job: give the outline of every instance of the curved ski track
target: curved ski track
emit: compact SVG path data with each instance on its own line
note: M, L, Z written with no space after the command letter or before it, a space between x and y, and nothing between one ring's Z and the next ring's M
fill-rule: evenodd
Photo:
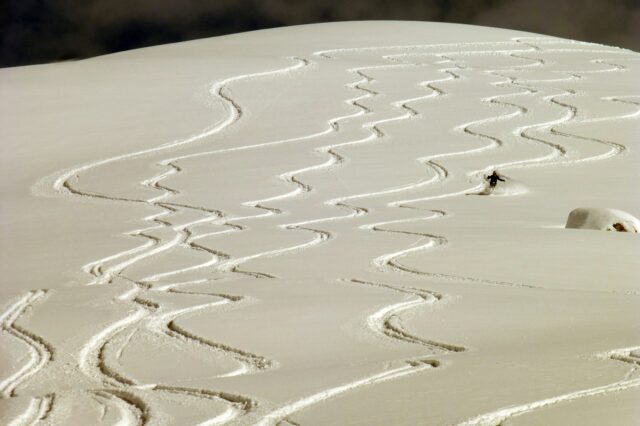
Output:
M40 371L50 361L54 359L55 351L52 345L39 336L16 324L17 320L46 296L48 290L36 290L29 292L9 307L0 317L0 329L22 342L27 346L29 353L29 359L20 369L0 382L0 398L10 398L18 396L16 389L19 385ZM33 424L46 419L53 405L54 395L50 394L32 398L26 411L11 421L10 426L28 424Z
M10 422L7 426L14 426L33 425L43 421L47 420L52 408L54 399L54 395L51 394L40 397L36 397L32 398L26 411L21 414Z
M381 286L404 293L412 293L416 299L385 307L370 316L367 322L369 327L394 339L425 346L443 352L458 352L465 351L465 347L425 339L412 335L403 328L400 322L399 314L420 304L433 302L442 298L440 294L426 290L412 289L368 282L352 278L350 282L361 284ZM284 419L289 415L310 405L315 404L349 390L378 382L378 376L388 380L423 371L425 369L411 369L401 368L396 375L396 370L387 371L367 379L358 380L312 396L285 406L266 415L261 424L271 424ZM328 200L325 204L350 208L354 211L351 215L318 219L304 222L304 224L315 223L351 217L369 212L365 208L346 205L345 200L378 196L412 189L438 181L446 179L449 174L446 168L435 162L434 158L460 154L458 153L439 155L419 159L419 161L434 170L434 177L415 184L411 184L398 188L392 188L376 192L357 194L337 199ZM445 96L445 91L433 85L434 82L453 80L461 77L451 70L462 67L454 64L440 71L450 74L448 78L420 83L421 86L429 88L433 93L427 95L396 102L395 105L403 108L408 111L404 117L408 118L419 114L416 110L408 106L409 102L428 98L434 96ZM463 132L488 139L495 145L500 145L501 141L490 136L471 131L468 127L475 122L460 127ZM384 133L373 125L371 129L376 130L374 134L378 137L383 137ZM430 361L430 368L436 367L440 364L436 361ZM323 51L320 55L326 58L332 58ZM438 63L452 62L448 57ZM370 229L377 231L381 230L374 225ZM432 211L438 215L444 215L444 212ZM393 222L403 222L410 221L414 219ZM488 149L483 147L478 150ZM418 219L430 219L431 217Z
M296 188L282 195L243 203L262 211L261 215L227 218L222 212L203 207L176 204L165 201L179 192L161 184L162 180L182 170L177 161L198 156L265 147L319 137L340 130L340 121L373 112L357 102L376 95L375 91L361 86L373 80L364 72L368 69L417 66L409 63L394 64L348 69L362 79L349 85L365 94L347 101L359 110L352 114L331 120L327 129L310 135L258 144L174 157L160 162L168 170L141 183L162 193L149 200L110 196L77 189L73 182L86 170L115 162L174 149L217 134L240 119L243 109L226 92L228 85L245 79L290 72L309 65L309 60L296 58L297 64L286 68L231 77L214 84L209 91L226 104L230 113L223 121L193 136L156 147L89 163L63 172L52 182L56 193L119 202L143 203L162 210L143 219L152 226L132 231L129 235L146 239L144 245L108 256L84 266L83 270L95 277L89 284L108 284L116 278L128 279L121 273L129 266L180 245L211 254L211 261L190 268L154 275L133 283L132 289L118 298L135 306L135 310L128 316L112 324L93 337L81 350L80 369L91 377L99 377L107 388L95 391L95 395L123 406L123 415L142 425L149 420L149 407L135 393L139 390L183 393L202 398L218 398L230 403L230 411L206 424L220 424L253 410L256 404L248 398L200 389L139 385L107 367L103 357L106 343L118 334L146 319L148 328L172 337L224 351L237 359L242 366L237 374L269 368L271 360L195 336L174 322L180 316L225 303L241 301L241 296L211 295L223 299L193 307L159 314L162 307L140 296L147 291L179 292L176 283L154 288L153 282L189 270L212 267L221 271L235 272L256 277L272 277L268 274L240 271L239 265L257 257L277 255L314 246L333 237L329 232L307 227L313 223L356 217L369 213L365 208L349 205L345 201L411 190L448 179L450 172L435 159L458 155L467 155L502 146L502 141L490 135L474 131L472 127L486 122L508 119L528 112L525 107L496 100L502 97L536 93L534 89L521 84L537 82L501 75L498 70L485 71L507 79L496 84L507 84L526 91L485 98L485 102L514 107L516 112L459 126L456 131L487 141L489 145L469 150L417 159L434 172L433 176L420 182L367 194L359 194L328 200L325 204L349 210L350 214L281 225L286 230L301 230L314 233L316 238L304 244L233 259L229 255L195 244L196 240L212 234L193 236L187 227L197 223L208 222L225 225L230 229L216 233L243 231L245 227L229 222L281 214L280 210L263 204L301 195L314 189L297 178L302 174L343 165L345 159L334 150L339 147L370 142L384 137L383 131L377 126L385 122L407 119L420 114L407 103L447 94L433 83L461 78L454 70L463 68L446 55L483 53L478 51L433 52L441 59L440 63L451 63L450 67L440 69L449 77L421 83L431 93L394 103L406 112L399 116L370 121L363 125L371 134L364 138L316 149L330 158L324 163L281 174L280 179ZM383 308L369 318L369 326L391 338L443 351L463 351L464 347L436 342L410 334L402 327L399 317L401 312L439 300L444 296L430 291L368 282L352 278L351 282L363 285L374 285L413 295L414 299ZM517 131L521 138L549 146L553 153L540 158L496 165L468 174L476 179L488 168L526 167L536 163L543 165L557 162L549 161L567 154L563 147L527 134L528 129L543 129L555 135L601 143L611 148L607 153L589 158L564 162L594 161L621 154L625 147L614 142L574 135L554 127L576 118L577 108L556 98L573 94L569 89L565 93L545 98L548 102L568 110L564 117L553 122L521 127ZM1 317L3 329L29 345L33 357L26 368L0 384L4 397L12 396L16 386L42 368L53 356L53 349L42 339L15 325L15 321L29 305L44 295L44 291L35 291L26 296ZM397 378L438 366L435 360L418 360L401 367L320 392L267 414L262 423L270 424L310 405L353 389ZM446 237L385 229L384 225L401 221L392 221L362 227L375 232L396 232L428 238L429 243L375 259L378 265L413 273L428 274L421 271L407 271L396 259L412 252L446 244ZM493 47L503 45L512 47L504 52L515 57L520 53L544 53L543 49L520 38L513 41L528 47L514 50L512 42L401 46L378 48L339 49L317 52L314 56L331 59L329 53L373 49L415 49L485 45ZM174 228L165 218L182 209L201 210L206 218ZM25 416L45 416L52 408L54 397L50 395L34 400ZM392 202L388 206L415 209L410 203L461 195L463 191L429 197ZM636 96L616 96L606 100L636 105L640 103L623 99ZM625 71L625 66L598 60L592 62L612 66L614 71ZM625 51L583 49L590 52L611 54ZM163 230L174 236L167 240L153 234ZM544 65L544 60L521 57L536 62L525 66ZM584 122L622 118L617 116L579 121ZM547 50L554 52L579 50L554 48ZM530 38L540 44L549 39ZM388 59L408 54L383 56ZM430 219L421 217L402 221ZM471 279L483 283L493 282ZM591 44L571 43L582 46ZM640 110L629 117L640 114Z
M53 359L55 351L52 346L42 338L15 323L27 310L32 308L34 304L46 296L46 290L37 290L29 292L8 308L0 317L0 329L27 345L29 352L29 358L28 362L12 375L0 382L0 397L4 398L8 398L16 396L16 389L19 384L35 374L44 367L46 363Z
M155 224L149 227L132 231L129 235L142 237L150 240L141 246L112 255L84 266L83 270L95 277L88 285L111 283L115 277L127 278L121 275L123 270L134 263L167 250L179 244L187 245L194 250L208 250L189 241L190 234L186 225L174 230L175 236L166 243L148 232L171 227L171 224L162 218L184 208L201 210L205 213L220 217L220 212L196 206L188 206L164 202L167 198L179 192L160 184L161 180L182 170L179 166L169 161L161 164L169 169L141 184L162 192L159 196L148 200L120 197L79 190L73 185L72 180L77 179L82 172L114 162L143 156L180 147L217 134L241 118L243 109L225 92L228 85L237 81L290 72L308 65L307 60L294 58L297 62L295 65L280 69L235 76L217 82L210 88L210 93L218 97L228 106L229 114L223 121L193 136L154 148L142 150L89 163L64 172L53 181L53 190L60 194L68 194L86 198L123 202L141 203L161 208L162 212L144 218L144 221ZM92 337L81 350L79 364L80 370L90 377L100 378L105 386L115 388L102 391L102 397L111 395L128 404L138 407L134 412L143 413L135 416L142 425L147 422L146 407L142 399L123 398L124 393L116 388L131 386L134 382L109 368L104 361L104 349L107 342L128 327L137 323L157 310L158 306L138 296L141 291L151 289L146 282L134 282L133 289L118 297L120 300L136 304L136 309L132 314L110 325ZM184 315L186 310L180 310L166 325L165 334L203 344L215 350L227 352L242 363L250 363L258 369L266 368L271 363L262 357L221 344L210 342L176 326L175 319L180 315ZM105 269L105 263L122 258L126 259ZM193 389L189 392L205 395L211 391ZM224 255L211 251L215 263ZM243 366L242 371L252 370L247 366ZM204 308L199 305L196 309Z
M526 134L527 129L543 127L539 125L517 128L520 137L550 146L555 152L540 159L526 160L495 165L470 173L469 176L479 176L488 170L500 168L527 167L542 161L541 165L554 164L576 164L582 162L603 160L623 153L627 147L617 143L600 139L581 136L558 130L555 125L575 120L578 112L576 107L556 99L558 95L543 98L549 102L565 108L569 111L562 119L543 124L551 134L594 142L608 146L610 150L602 154L575 160L552 161L556 156L565 157L568 152L561 146ZM640 379L627 379L611 384L566 394L514 407L505 408L470 419L460 425L498 426L508 419L547 406L580 398L614 392L640 386ZM388 267L396 271L425 275L437 278L446 278L458 281L471 281L484 284L494 284L537 288L531 285L492 281L473 278L430 273L408 268L400 264L396 259L416 251L428 249L446 244L446 237L420 233L382 229L381 225L418 220L430 219L434 216L428 217L393 221L363 226L363 228L377 231L402 233L431 239L428 243L418 247L414 247L374 259L374 264L382 268ZM419 304L420 300L411 300L386 307L377 312L369 318L370 328L379 330L390 337L415 343L424 342L390 324L389 320L400 311ZM608 358L640 366L640 359L632 354L640 348L631 348L609 352ZM517 87L524 87L531 93L537 93L536 89L524 85L520 82L532 83L536 80L524 80L500 74L494 69L487 73L508 78L508 84ZM580 123L585 123L640 116L640 109L632 113L622 116L601 117L581 120ZM627 70L624 66L600 60L592 60L591 62L612 65L612 69L593 71L581 71L581 73L620 71ZM390 206L412 208L408 204L417 201L424 201L444 197L439 196L393 202ZM601 98L607 100L640 106L638 102L621 100L621 96ZM526 108L515 104L496 102L519 108L523 114L528 112ZM534 65L545 65L545 60L518 56L522 58L537 61ZM583 77L566 71L570 78L556 80L565 81ZM372 285L382 285L356 280L352 281ZM508 95L502 95L484 100L495 102L495 98ZM564 90L566 95L576 94L571 90ZM440 212L434 217L445 216L446 212ZM461 193L451 193L444 196L457 196ZM537 51L542 50L536 46L528 44ZM495 140L497 146L502 146L501 141ZM392 286L396 291L400 288ZM633 372L638 368L634 366Z
M481 176L489 170L552 164L575 164L581 162L602 160L623 153L626 147L616 143L595 138L589 138L568 133L553 127L557 124L570 122L577 116L577 108L556 99L557 95L544 97L545 100L568 110L564 117L551 122L520 127L513 132L522 138L546 145L553 149L550 154L539 158L492 165L469 173L470 177L477 181L483 180ZM531 285L496 281L451 275L429 273L408 268L400 264L397 260L411 253L444 245L447 241L445 237L427 234L400 232L424 237L430 239L426 244L382 256L374 260L373 264L381 268L389 267L393 270L418 274L432 277L487 284L539 288ZM565 157L567 153L562 146L528 135L526 130L542 128L555 135L580 139L603 144L612 149L602 154L585 158L573 160L551 161L557 157ZM480 120L456 128L468 134L489 140L490 144L478 150L498 148L503 145L502 141L490 135L472 131L470 126L528 113L527 109L520 105L495 100L502 97L517 95L519 93L494 96L484 99L485 102L500 104L517 108L516 112L506 116ZM389 203L389 207L411 207L410 203L421 201L427 201L461 195L482 188L483 184L478 183L475 187L461 191L398 201ZM497 70L488 70L487 73L508 79L495 85L506 84L517 87L524 87L530 95L539 90L520 84L521 79L500 74ZM625 116L619 116L581 120L580 123L584 123L640 116L640 110ZM380 228L387 223L379 223L374 225L365 225L361 228L387 232L399 232ZM517 68L546 64L544 60L528 58L520 54L519 58L533 60L534 64L522 65ZM590 71L593 72L621 71L625 68L620 65L608 70ZM448 153L439 156L444 157L463 154L468 155L471 151L464 151L460 153ZM604 99L621 102L620 97L609 97ZM536 52L542 49L528 43ZM572 76L567 79L560 79L557 81L565 81L576 78ZM638 105L640 104L632 101L624 101L628 103ZM565 94L575 94L571 91L565 90ZM529 83L536 82L536 80L525 80ZM422 220L417 218L403 221ZM388 55L387 57L396 56L400 55ZM446 52L450 55L455 52ZM521 42L520 38L515 40ZM595 60L591 62L602 62Z
M443 299L443 295L437 292L417 288L397 286L355 279L351 279L349 282L356 284L384 288L404 294L412 296L412 298L396 304L385 306L374 313L367 318L367 324L369 328L392 339L399 340L414 344L425 346L434 351L443 352L461 352L466 350L464 347L447 343L438 342L433 340L426 339L412 334L403 327L400 316L403 312L414 308L419 305L431 305Z
M179 191L160 184L161 180L182 170L178 165L171 161L161 163L169 170L140 183L163 192L160 196L147 200L126 199L98 194L97 198L107 198L118 201L141 202L162 208L164 212L145 217L146 222L156 222L156 226L133 231L130 235L139 235L150 239L151 243L135 249L126 251L86 265L83 269L97 276L91 284L111 282L115 276L127 279L121 273L127 267L141 260L172 248L179 244L200 251L205 251L212 255L210 266L229 256L206 248L190 241L191 233L188 228L192 223L172 228L176 235L166 243L157 238L146 233L155 229L171 227L170 223L159 218L176 212L180 208L196 209L216 218L223 217L221 212L196 206L189 206L163 202ZM83 348L80 354L79 368L90 377L95 376L97 371L106 385L118 387L135 385L134 381L123 376L107 366L104 357L104 349L108 341L130 326L136 326L142 319L150 316L159 309L159 306L138 296L141 290L152 290L151 285L143 280L134 283L132 290L120 296L121 300L132 302L138 306L133 314L109 326L93 337ZM213 350L225 352L240 363L241 367L231 374L241 374L270 367L272 362L263 357L197 336L178 326L175 321L180 316L221 304L221 302L214 302L163 314L158 317L166 322L160 326L152 317L147 326L154 331L173 337L203 345ZM140 156L192 142L217 133L237 121L242 115L242 110L236 102L225 93L225 89L229 83L240 80L291 71L309 64L306 60L298 59L298 64L284 69L234 77L214 84L211 92L215 94L229 105L229 116L221 124L194 137L155 149L142 151L93 163L91 167L101 166L109 162ZM72 189L68 182L70 176L78 176L68 172L55 182L65 178L63 186L77 195L93 197L97 194ZM101 267L105 262L141 252L143 252L127 259L105 270ZM222 303L233 302L241 300L233 297L223 298ZM190 392L205 395L207 390L190 389ZM156 279L170 274L157 274Z
M564 94L548 96L543 99L569 110L562 118L550 122L520 127L513 132L520 137L550 147L551 153L539 158L517 161L491 166L468 174L477 178L488 169L498 168L529 167L535 165L547 165L551 163L575 164L579 162L600 160L622 153L625 149L622 145L594 138L586 138L559 131L553 126L574 120L577 114L577 108L556 100L557 96L574 94L573 90L563 90ZM385 287L396 291L413 293L414 299L382 308L368 318L368 326L372 329L394 339L426 346L450 352L463 352L465 347L437 342L415 336L405 331L398 319L401 312L439 299L443 296L427 290L411 289L355 279L350 279L354 283ZM428 234L384 229L380 226L387 224L429 219L446 215L441 211L432 211L436 216L408 219L361 226L361 228L382 232L394 232L428 238L429 242L420 246L385 255L373 260L380 268L389 267L393 270L428 276L435 278L446 278L458 281L494 285L501 285L530 288L540 288L528 284L504 282L466 277L432 273L410 269L400 264L397 259L413 252L444 245L447 241L445 237ZM488 70L487 73L507 79L494 85L508 84L514 87L524 88L526 92L494 96L482 100L516 108L516 112L509 114L465 124L455 129L470 135L489 141L489 145L477 149L439 155L439 158L457 155L468 155L472 153L501 147L504 142L490 135L471 130L469 126L509 118L527 113L528 109L523 106L495 100L499 98L522 94L533 94L539 91L521 84L522 79L499 74L497 70ZM563 146L532 136L526 132L531 129L543 129L555 134L589 140L609 146L612 150L604 154L582 159L572 160L552 161L558 157L562 158L567 156L567 151ZM286 420L287 416L308 406L334 396L330 389L327 394L322 393L293 403L266 415L261 424L273 424L277 421ZM389 207L413 208L409 203L466 194L469 190L465 191L411 200L405 200L389 203ZM419 183L396 189L384 190L376 193L360 194L341 198L340 203L347 199L362 198L407 190L426 183ZM435 156L418 159L423 163L432 166L440 180L444 180L449 174L445 167L433 161ZM515 70L523 67L545 65L545 60L519 56L534 63L511 68ZM361 380L342 387L339 393L362 385ZM447 56L458 52L437 53L445 61L454 61ZM430 84L426 85L439 95L445 95L444 91ZM613 69L594 72L620 71L625 68L616 64ZM327 50L315 54L331 60ZM337 219L332 217L314 220L313 223ZM575 74L557 81L566 81L576 78ZM541 51L538 46L527 44L534 51ZM337 205L336 200L329 200L326 204ZM604 120L623 117L617 116L597 119ZM461 78L449 70L453 78ZM517 38L516 42L521 43L523 38ZM537 80L526 80L528 84ZM591 120L581 120L582 124ZM390 54L384 58L390 59ZM638 112L629 115L636 116ZM518 57L511 52L511 56ZM417 114L415 110L410 111Z
M159 225L134 231L129 235L140 235L153 239L153 243L105 258L85 266L84 270L107 282L111 282L115 276L127 278L120 274L127 266L175 246L178 241L199 250L208 250L189 241L191 235L186 226L182 227L174 239L161 245L160 240L145 233L159 227L169 227L169 223L158 218L177 211L172 204L159 202L178 192L159 183L164 178L181 170L175 163L180 157L160 163L170 166L170 170L141 183L163 191L162 195L142 202L151 203L164 209L164 212L144 218ZM155 311L158 307L138 297L139 289L146 289L151 281L171 273L156 275L135 283L135 287L119 298L136 303L139 307L135 313L113 324L96 335L92 339L81 351L80 368L88 375L92 376L97 369L110 386L131 386L136 384L107 366L104 359L104 348L108 340L131 324L135 324ZM165 314L149 321L151 329L175 337L192 340L216 349L222 349L227 352L241 357L244 362L242 368L228 375L244 374L250 370L246 365L252 364L260 369L270 366L271 362L261 357L217 343L207 341L180 328L175 322L175 318L188 312L190 313L219 303L215 302L208 305L202 305ZM262 203L290 197L310 190L310 188L296 179L295 175L306 171L329 167L343 161L342 157L331 150L337 146L368 142L371 136L364 139L320 148L331 157L328 162L281 175L282 180L295 184L297 188L292 192L271 198L244 203L268 212L262 216L278 214L279 210L262 206ZM303 227L299 224L283 226L289 229L299 229L308 230L319 234L319 238L309 244L260 254L244 258L219 262L220 258L228 260L228 256L213 252L213 261L206 264L198 265L192 269L210 266L219 263L218 270L236 271L239 264L256 257L276 254L305 247L330 238L328 233ZM154 248L104 270L101 266L104 262L142 251L150 245ZM362 76L363 80L354 83L353 87L360 89L359 84L372 80L360 70L350 70ZM365 95L349 101L354 105L361 108L365 113L369 111L356 102L360 99L374 95L371 90ZM406 118L415 113L404 105L402 106L410 112L398 118L380 120L376 123ZM95 194L72 189L71 185L65 185L73 193L91 197ZM382 138L382 134L372 122L370 126L373 136ZM224 217L220 212L208 210L216 219ZM337 118L331 125L331 129L337 130L339 125ZM129 200L117 197L117 201L126 201L141 202L141 200ZM98 198L111 198L101 194ZM235 221L248 218L233 218ZM198 208L190 206L181 206L189 208ZM351 116L362 114L358 112ZM145 411L139 408L138 412ZM234 103L235 108L240 108ZM95 281L90 284L99 283Z
M259 421L255 423L255 426L266 426L275 425L286 419L286 417L307 407L321 402L357 388L369 386L396 379L430 369L435 368L439 366L439 362L431 359L415 359L405 361L404 365L373 375L358 380L334 387L303 398L268 413Z
M401 107L407 112L400 116L371 121L362 126L372 133L367 137L338 144L324 146L316 149L320 153L328 155L329 159L323 163L283 173L278 177L283 181L294 186L294 189L286 193L263 199L245 202L243 205L256 208L265 212L258 215L238 217L225 217L213 222L223 224L229 221L238 221L271 216L283 213L278 208L264 206L265 204L284 199L299 196L313 190L310 186L304 183L298 178L301 174L342 165L346 160L334 149L344 146L366 143L383 137L384 133L377 126L382 123L411 118L418 114L408 103L436 96L443 95L431 83L459 77L448 70L443 70L451 76L420 84L434 91L426 95L394 102L395 106ZM354 114L334 118L329 121L329 127L324 131L311 135L247 146L198 153L172 158L171 162L184 159L254 148L260 148L274 145L299 141L339 131L341 121L373 112L358 102L376 95L378 93L361 85L374 80L363 72L363 70L412 67L414 64L392 64L357 68L347 70L361 77L361 79L347 86L366 92L364 94L346 101L359 109ZM310 247L332 238L330 233L302 226L314 223L349 218L366 214L366 209L347 205L343 202L350 197L326 201L326 205L342 207L352 211L348 215L280 225L284 229L293 229L309 231L315 234L314 240L303 244L261 253L241 258L229 259L216 265L216 269L223 271L234 271L240 264L259 257L278 255ZM445 173L435 162L428 161L424 162L433 168L439 177ZM221 232L215 232L192 237L193 241ZM405 188L395 188L384 193L401 191ZM193 269L211 266L208 264L200 264ZM241 231L245 228L238 228L226 232ZM425 181L431 183L433 177ZM359 197L366 196L362 193Z
M632 378L628 377L615 383L581 390L524 404L502 408L470 419L458 424L458 426L500 426L507 420L533 411L539 409L562 403L574 401L583 398L614 393L638 387L640 386L640 378L636 375L640 361L640 357L637 356L640 347L634 347L630 348L618 349L598 356L602 359L613 360L623 362L631 366L628 376L637 376Z

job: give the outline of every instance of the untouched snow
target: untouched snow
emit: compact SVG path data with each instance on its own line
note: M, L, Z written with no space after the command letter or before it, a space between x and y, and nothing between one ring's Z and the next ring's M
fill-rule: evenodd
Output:
M484 425L513 424L638 424L640 383L640 240L635 233L565 230L566 213L586 204L597 209L572 213L566 228L586 213L586 226L602 229L624 212L639 217L640 55L627 50L507 30L459 25L409 22L352 22L275 29L124 52L82 61L0 70L2 140L0 298L0 424L240 424ZM506 179L490 191L485 177L495 169Z
M628 213L619 210L611 209L579 208L570 212L567 219L566 228L602 230L624 232L631 232L638 233L640 229L640 220Z

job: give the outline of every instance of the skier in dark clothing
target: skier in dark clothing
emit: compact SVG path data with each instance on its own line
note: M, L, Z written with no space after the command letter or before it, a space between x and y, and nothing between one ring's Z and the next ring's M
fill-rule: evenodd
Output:
M501 181L504 182L505 180L499 177L499 175L495 172L497 171L493 171L493 173L489 176L486 177L487 180L489 180L490 186L491 188L495 188L497 184L497 181Z

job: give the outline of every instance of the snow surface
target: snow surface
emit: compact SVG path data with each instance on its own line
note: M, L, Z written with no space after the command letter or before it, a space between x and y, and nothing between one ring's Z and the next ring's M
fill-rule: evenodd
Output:
M639 419L640 241L636 233L565 230L567 213L580 206L618 209L639 217L640 55L628 50L494 28L415 22L348 22L276 29L136 50L80 61L0 70L2 149L0 268L0 424L267 424L466 425L529 424L637 424ZM488 196L470 196L486 192L485 176L495 170L507 178Z

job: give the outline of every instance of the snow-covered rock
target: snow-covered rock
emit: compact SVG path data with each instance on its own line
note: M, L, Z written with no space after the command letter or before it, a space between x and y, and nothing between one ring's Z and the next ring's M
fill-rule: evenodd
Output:
M565 228L604 230L608 231L631 232L640 233L640 220L630 214L620 210L600 208L577 208L570 212Z

